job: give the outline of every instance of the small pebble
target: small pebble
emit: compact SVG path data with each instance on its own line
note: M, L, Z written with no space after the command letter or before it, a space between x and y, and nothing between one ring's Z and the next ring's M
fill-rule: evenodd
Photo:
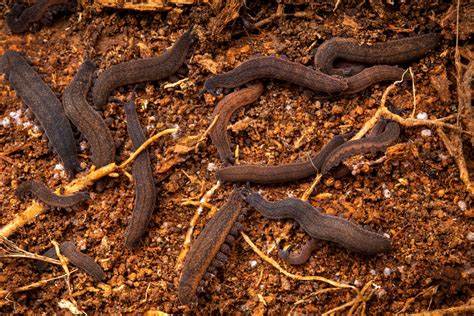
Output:
M448 155L444 154L440 153L442 154L439 154L439 158L443 161L447 160L449 157Z
M257 266L258 262L255 260L251 260L249 263L249 264L251 268L255 268Z
M467 209L467 205L466 202L462 201L464 200L459 200L457 204L458 206L461 210L461 211L465 211Z
M391 273L392 271L391 269L386 267L387 268L384 268L383 272L384 276L388 277Z
M216 171L218 168L216 164L214 163L209 163L207 167L207 170L211 172Z
M88 147L87 142L85 141L81 141L80 144L80 149L81 151L85 151Z
M376 275L378 273L373 269L372 269L368 272L372 275Z
M430 129L423 129L421 132L421 136L424 137L429 137L433 134L432 133Z
M474 232L469 232L466 237L468 241L473 242L474 240Z
M358 287L362 286L362 284L359 280L355 280L354 283L355 286Z
M7 127L11 126L10 125L10 119L7 117L6 117L1 120L0 121L0 126Z
M391 191L387 188L385 184L383 182L382 186L383 190L383 194L385 198L391 198L392 196Z
M425 112L421 112L417 114L416 118L422 120L426 120L428 118L428 114Z

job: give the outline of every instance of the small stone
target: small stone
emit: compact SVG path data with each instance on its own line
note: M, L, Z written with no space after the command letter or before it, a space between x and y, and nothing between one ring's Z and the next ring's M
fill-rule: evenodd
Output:
M7 117L6 117L0 120L0 126L7 127L11 126L10 125L10 119Z
M416 119L424 120L428 119L428 114L425 112L421 112L419 113L418 113L416 117L418 118Z
M256 267L258 264L259 263L255 260L251 260L249 263L249 264L252 269Z
M433 134L432 133L430 129L423 129L421 132L421 136L424 137L429 137Z
M385 184L382 184L383 192L384 197L387 198L391 198L392 196L392 195L391 191L387 188Z
M466 237L468 241L473 242L474 240L474 232L469 232Z
M438 197L443 197L445 195L446 191L443 189L439 189L437 193Z
M207 167L207 170L211 172L216 171L218 168L216 164L214 163L209 163Z
M459 200L457 204L458 204L458 207L462 210L460 211L465 211L467 209L467 205L466 202L462 201L464 200Z
M384 268L383 272L384 276L388 277L391 273L392 271L391 269L386 267L387 268Z
M377 272L373 269L372 269L368 272L372 275L377 275Z
M355 280L354 283L355 286L358 287L362 286L362 284L359 280Z

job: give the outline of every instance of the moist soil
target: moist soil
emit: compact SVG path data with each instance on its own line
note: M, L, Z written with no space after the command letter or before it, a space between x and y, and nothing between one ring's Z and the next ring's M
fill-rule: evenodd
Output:
M196 306L182 306L176 297L180 272L177 260L197 206L182 206L184 200L198 197L216 183L215 171L221 164L216 150L209 139L200 144L198 150L179 155L170 151L179 139L204 133L209 126L213 109L221 97L202 92L204 81L211 75L224 72L257 55L276 55L311 67L317 46L335 36L356 38L360 43L373 43L436 31L443 35L442 43L424 57L410 64L415 78L417 113L426 113L429 120L457 114L458 104L454 58L455 48L456 5L446 1L423 1L413 4L396 1L371 1L360 4L344 1L334 10L335 1L289 1L282 7L284 15L270 18L277 10L278 3L247 3L228 14L219 14L219 5L187 5L160 12L141 12L82 6L74 13L56 18L54 23L20 35L11 34L2 17L0 21L2 53L9 48L23 53L49 86L60 96L84 60L89 57L97 63L99 73L117 63L158 55L192 25L197 38L185 66L167 81L138 85L136 105L141 123L148 136L166 128L179 127L178 135L164 137L150 147L158 193L156 209L146 234L137 250L129 251L124 246L124 235L134 202L133 183L123 172L112 178L103 193L89 188L91 201L69 209L50 209L8 237L19 247L33 253L41 253L51 247L51 241L74 240L81 250L95 259L107 273L106 281L98 282L80 270L71 275L72 296L80 311L106 313L160 311L168 313L209 313L214 312L251 313L324 312L353 300L355 294L347 289L317 294L329 284L313 281L299 281L287 277L259 257L241 237L234 242L226 267L207 285ZM367 313L419 312L468 304L472 296L472 199L461 180L458 167L434 129L426 127L404 127L398 140L381 163L365 166L359 174L341 179L326 177L316 188L310 202L327 213L340 216L390 236L393 248L390 253L367 258L350 252L333 243L321 241L308 262L300 266L289 266L279 259L275 241L284 236L280 246L291 244L296 251L308 238L291 220L269 220L250 208L243 223L245 232L261 250L296 275L317 275L361 288L370 281L373 294L365 307ZM316 152L335 135L357 130L376 112L383 92L390 83L382 82L354 95L335 98L325 98L289 83L265 80L265 91L258 101L238 111L232 121L231 142L239 145L241 163L278 164L305 159ZM0 199L2 207L1 225L5 225L31 204L32 199L22 200L15 197L14 190L21 181L37 179L54 188L67 185L68 179L58 166L59 162L26 108L3 75L1 83L0 116ZM57 305L63 299L71 300L65 280L61 278L30 290L2 296L0 303L3 313L47 313L66 312ZM31 260L12 258L0 261L0 289L10 290L62 274L60 266L41 272L35 270ZM108 103L102 114L111 130L117 150L117 161L124 161L132 151L123 110L117 103ZM272 186L250 185L271 200L301 196L312 182L311 178L296 182ZM386 104L406 118L411 114L413 107L412 85L403 82ZM460 47L466 49L472 29L472 8L463 0L460 11ZM77 133L80 161L86 173L91 167L90 152L84 139ZM218 207L224 204L233 188L233 184L223 184L208 202ZM473 170L473 151L468 136L463 136L463 147L469 171ZM208 220L208 209L204 209L195 227L193 239L197 237ZM113 91L113 96L124 99L135 87L127 86ZM14 3L7 1L0 11L4 17ZM373 161L381 156L366 155L365 159Z

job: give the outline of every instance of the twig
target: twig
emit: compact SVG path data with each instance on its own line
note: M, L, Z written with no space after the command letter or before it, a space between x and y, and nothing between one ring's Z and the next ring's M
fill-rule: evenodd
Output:
M317 184L319 184L320 181L322 177L323 176L319 173L318 173L310 187L306 190L300 200L307 201L314 190Z
M220 187L221 183L219 180L214 186L205 193L199 202L200 204L190 222L188 230L185 237L185 241L183 243L182 249L176 261L175 270L178 271L181 269L181 266L189 250L191 244L193 231L198 219L203 210L203 204L208 203L208 202L216 190Z
M289 272L284 269L274 260L263 253L251 240L245 233L241 232L241 234L244 239L249 245L255 253L278 270L281 273L290 278L295 279L301 281L320 281L331 285L338 288L349 288L359 293L358 289L352 285L344 284L335 281L319 276L302 276L293 274Z
M135 152L131 154L129 158L119 165L118 168L122 169L124 168L131 162L144 150L152 143L163 136L170 134L176 133L178 130L178 128L170 128L172 129L167 129L156 134L145 141Z
M40 287L47 283L67 276L68 275L64 274L59 276L47 279L32 283L28 285L9 290L0 290L0 296L7 296L11 293L17 293L31 290L32 289ZM75 273L75 272L79 270L75 268L75 269L71 270L69 274Z
M0 247L5 253L0 253L0 258L24 258L44 261L52 264L61 265L61 263L59 260L40 255L26 251L20 248L14 243L1 234L0 236Z
M372 283L373 282L369 281L358 294L355 299L342 305L332 309L322 314L323 315L327 315L334 314L339 311L343 310L351 306L356 306L358 303L363 302L365 303L365 301L369 300L373 292L371 291L369 295L365 295L365 293L371 285Z

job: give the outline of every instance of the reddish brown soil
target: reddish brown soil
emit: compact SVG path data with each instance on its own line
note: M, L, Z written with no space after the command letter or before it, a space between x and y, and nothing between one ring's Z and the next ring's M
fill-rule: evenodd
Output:
M21 50L56 93L61 94L87 55L97 62L100 71L116 63L156 55L169 46L193 23L198 40L186 69L168 81L189 78L182 88L163 89L167 82L149 83L138 94L137 106L142 124L159 130L176 125L180 128L178 137L200 134L206 130L212 110L219 98L199 93L213 65L219 74L258 54L280 54L310 67L315 49L325 40L335 36L353 37L366 42L377 42L418 33L441 32L444 37L442 44L424 58L410 65L415 73L418 112L426 112L429 118L439 118L458 113L454 62L455 20L450 2L426 1L417 5L400 4L354 5L343 3L333 13L334 1L307 5L286 5L285 13L305 11L311 18L288 15L276 19L257 32L244 30L240 17L231 23L218 35L212 35L209 26L215 14L206 6L186 6L170 12L144 13L125 11L83 9L33 33L12 36L2 18L0 24L3 49ZM159 202L146 237L137 251L130 252L123 246L124 234L133 204L133 186L126 176L119 175L103 193L91 192L91 203L68 210L50 210L9 237L20 247L38 254L50 247L50 240L75 240L82 250L96 259L106 272L107 280L101 284L82 272L72 274L71 282L78 307L87 313L140 312L159 310L169 313L194 312L323 312L354 299L353 293L345 290L313 296L309 294L328 286L322 283L297 281L285 277L255 254L241 237L236 240L226 268L207 288L207 293L194 308L181 306L177 300L177 288L180 272L174 266L196 207L180 205L182 200L199 194L202 181L209 190L216 182L211 164L220 165L216 150L208 140L197 153L192 152L165 174L158 174ZM367 172L341 180L327 179L316 187L317 196L311 202L332 214L336 214L390 234L394 250L385 255L369 258L350 253L331 243L323 242L308 263L297 268L285 265L274 250L269 254L291 272L301 275L318 275L361 287L371 280L376 291L366 307L369 313L397 313L409 299L408 313L467 304L472 296L472 198L467 194L456 164L433 129L430 136L422 137L423 127L402 129L399 148L383 164L372 166ZM315 152L334 135L359 128L376 110L387 83L378 84L356 95L332 100L321 100L298 87L287 83L266 81L266 91L257 103L239 111L235 121L251 118L246 129L232 134L232 141L239 145L243 162L276 164L302 159ZM53 168L59 160L48 148L48 144L31 127L15 123L9 114L25 107L4 79L1 84L0 119L10 118L11 125L0 127L0 150L5 153L17 148L0 161L0 225L4 225L32 202L15 199L14 189L22 180L39 179L54 187L66 184L68 180ZM64 280L60 279L36 289L0 298L1 311L7 313L52 313L62 311L57 303L68 295ZM0 261L0 289L8 290L61 274L60 267L39 274L27 259L9 259ZM265 253L290 222L265 219L253 210L244 222L246 233ZM116 104L109 103L104 113L118 147L118 162L127 157L131 149L122 109ZM308 180L276 186L251 186L272 200L302 195L312 181ZM412 109L411 85L405 84L390 99L390 105L409 115ZM240 11L247 20L261 21L276 11L276 4L250 5ZM154 167L164 160L164 153L177 141L168 136L151 146ZM222 206L233 186L224 184L209 202ZM302 231L293 229L286 244L300 245L305 238ZM464 149L472 172L473 150L466 136ZM79 152L84 166L90 167L89 150ZM305 132L311 136L298 149L293 145ZM461 23L461 47L466 44L467 24ZM207 221L205 214L199 220L194 234L195 238ZM114 94L124 98L133 87L125 87ZM463 5L460 12L462 22L470 7ZM23 109L19 121L28 122ZM10 0L1 12L9 12ZM306 298L303 304L294 303Z

